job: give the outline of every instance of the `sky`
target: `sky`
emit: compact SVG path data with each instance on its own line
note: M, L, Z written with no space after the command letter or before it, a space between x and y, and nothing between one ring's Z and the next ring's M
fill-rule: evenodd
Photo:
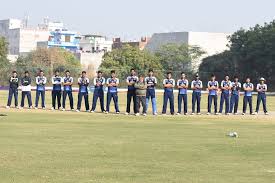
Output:
M227 33L231 33L241 28L248 28L257 24L261 24L272 21L275 17L275 0L179 0L81 0L77 1L67 0L9 0L1 3L0 12L0 19L15 18L23 19L25 15L29 16L29 24L34 26L43 21L43 18L48 16L52 21L62 21L68 29L77 31L83 34L100 34L105 35L110 38L116 37L120 37L125 40L136 40L143 36L149 36L155 33L177 31L223 32Z

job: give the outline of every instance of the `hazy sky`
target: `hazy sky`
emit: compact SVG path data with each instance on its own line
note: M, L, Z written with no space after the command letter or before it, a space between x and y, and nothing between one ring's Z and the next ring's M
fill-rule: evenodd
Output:
M30 16L29 24L34 25L42 22L43 17L49 16L51 20L58 20L63 21L68 28L83 33L97 33L106 35L109 37L119 36L124 39L136 39L142 36L150 35L155 32L182 31L230 32L234 32L241 27L247 28L258 23L260 24L271 21L275 16L275 0L80 0L76 1L68 0L8 0L1 3L0 14L0 19L13 18L23 18L26 13Z

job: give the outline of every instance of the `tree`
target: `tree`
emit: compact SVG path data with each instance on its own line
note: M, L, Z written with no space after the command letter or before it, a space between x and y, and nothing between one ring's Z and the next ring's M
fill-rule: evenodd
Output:
M70 70L72 74L76 76L80 73L81 69L81 67L80 63L73 54L63 49L57 48L38 48L38 49L32 52L25 57L19 57L16 63L16 67L18 72L22 74L23 72L27 70L35 73L39 70L42 69L46 74L47 75L53 75L53 74L55 70L61 70L59 71L63 72L66 70Z
M131 68L135 68L138 72L144 74L151 68L155 70L157 74L161 75L162 71L162 66L159 61L157 57L153 54L147 51L142 51L137 47L133 47L129 45L125 45L120 49L115 49L111 52L107 52L103 57L103 59L102 64L101 64L99 69L103 71L104 73L109 75L110 71L112 70L116 70L119 78L126 78L129 73Z
M217 55L209 57L204 59L200 67L200 72L226 72L232 75L238 75L243 81L247 76L252 78L252 82L256 82L261 77L265 77L270 85L269 89L270 88L275 88L275 77L274 73L275 69L275 21L271 21L273 22L263 24L263 26L257 25L247 30L241 29L237 31L229 37L229 50Z
M192 46L185 44L177 44L172 43L161 46L155 53L159 59L162 66L165 71L172 71L177 72L178 70L178 75L182 72L186 72L187 74L191 74L195 71L194 64L205 52L199 47L197 46Z
M0 37L0 76L1 80L0 81L0 85L3 84L7 84L7 78L9 75L9 70L11 69L11 65L8 59L7 60L8 48L8 44L5 39L4 37Z

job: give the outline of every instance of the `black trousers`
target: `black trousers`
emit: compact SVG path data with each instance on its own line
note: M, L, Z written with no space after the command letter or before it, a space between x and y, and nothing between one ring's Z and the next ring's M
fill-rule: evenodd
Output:
M57 99L58 110L61 106L61 99L62 91L58 91L54 90L52 92L52 106L55 110L56 108L56 101Z
M133 99L133 109L135 114L136 112L136 97L135 90L128 90L127 95L127 103L126 112L129 113L130 113L130 107L132 99Z
M135 108L136 113L140 113L140 108L142 104L143 112L141 113L145 114L146 112L146 96L137 96L135 97L136 99L135 98L136 105L135 103L136 108L136 110Z
M65 110L66 101L67 95L69 98L70 104L70 108L73 109L74 109L74 105L72 91L63 91L63 95L62 106Z

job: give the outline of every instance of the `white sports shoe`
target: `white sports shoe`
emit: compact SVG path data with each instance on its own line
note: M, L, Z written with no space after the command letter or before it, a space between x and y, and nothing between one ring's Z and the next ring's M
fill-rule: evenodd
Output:
M105 114L108 114L110 112L106 111Z
M266 111L265 115L269 115L268 111L267 113Z
M140 116L140 113L136 113L135 116Z
M180 115L180 113L176 113L176 115Z
M120 112L116 112L116 114L120 114Z
M93 113L96 112L92 110L89 112Z
M157 113L153 113L154 117L155 116L159 115Z
M201 113L197 113L197 115L201 115Z
M10 106L6 106L6 109L10 109Z
M39 108L35 107L35 111L36 110Z
M81 111L77 109L76 112L80 112Z
M51 109L52 111L55 110L53 107Z
M209 111L208 113L207 111L207 115L210 115Z
M127 113L126 111L125 115L129 115L128 111Z
M194 115L196 113L191 113L191 115Z
M62 111L66 111L65 108L62 108Z
M143 113L143 116L147 116L147 114L145 113Z

